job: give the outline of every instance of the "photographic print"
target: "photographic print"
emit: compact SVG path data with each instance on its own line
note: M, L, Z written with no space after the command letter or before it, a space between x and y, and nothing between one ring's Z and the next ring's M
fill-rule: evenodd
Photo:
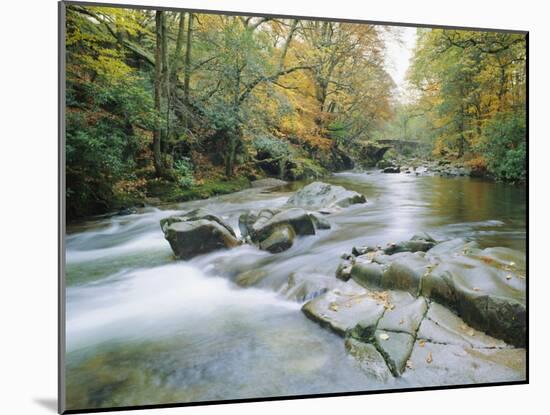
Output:
M322 18L62 2L60 6L60 151L61 155L60 412L69 412L304 397L527 382L527 64L527 32L382 23Z

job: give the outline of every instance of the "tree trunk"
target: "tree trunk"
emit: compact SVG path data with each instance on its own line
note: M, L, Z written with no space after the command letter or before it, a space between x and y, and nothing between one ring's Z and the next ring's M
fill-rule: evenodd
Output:
M170 110L171 106L170 91L170 79L168 63L168 47L167 43L168 41L166 19L166 15L163 11L161 21L161 34L162 42L161 46L162 58L162 93L165 104L164 113L165 122L164 120L163 144L166 146L170 132Z
M233 176L234 170L234 165L236 153L237 143L237 136L231 132L228 136L228 148L226 149L225 160L225 175L229 178Z
M154 89L154 104L158 117L153 135L153 153L155 172L156 176L159 177L163 176L164 170L162 161L161 146L161 140L162 122L160 118L161 114L161 99L162 77L162 27L162 11L156 11L155 20L156 45L155 50L155 66Z
M184 102L187 106L189 103L189 90L191 66L191 55L192 41L193 21L194 15L190 12L188 15L188 22L187 35L185 56L184 67Z
M185 12L181 12L179 17L178 36L177 34L176 46L172 62L171 69L171 78L173 83L176 83L177 77L177 73L180 67L181 59L182 55L184 38L185 32Z

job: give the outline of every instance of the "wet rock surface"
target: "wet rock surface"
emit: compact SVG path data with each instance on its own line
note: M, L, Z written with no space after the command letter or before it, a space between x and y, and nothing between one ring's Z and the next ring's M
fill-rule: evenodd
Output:
M525 378L525 258L522 253L506 248L492 248L480 249L476 243L462 239L453 240L437 243L429 234L419 233L406 242L374 247L355 247L352 254L345 254L336 274L339 288L331 289L304 304L302 310L308 318L345 338L345 348L363 371L377 378L422 376L422 385L460 384L506 380L521 380ZM393 253L386 248L403 247L408 250Z
M321 182L314 182L306 186L289 198L286 204L288 206L292 206L306 208L311 210L315 209L328 209L336 207L343 208L347 207L353 204L366 203L366 198L362 195L356 192L348 190L341 186L333 185Z
M199 219L190 221L175 222L169 225L165 226L165 237L168 241L176 257L180 259L188 259L201 254L211 252L215 250L231 248L238 246L241 242L225 228L216 221L205 219Z
M239 217L238 225L242 240L239 240L233 228L219 217L204 209L198 209L161 219L160 226L177 258L187 259L222 248L232 248L243 242L252 243L262 250L275 254L285 251L292 247L296 237L314 235L316 231L330 229L331 225L325 216L355 203L363 203L367 200L360 194L341 187L315 181L294 194L282 208L243 212ZM266 179L257 182L254 187L276 187L286 183L273 179ZM318 208L318 211L306 210L298 206L306 206L310 209Z
M382 173L395 173L408 174L418 176L423 176L427 175L432 176L453 177L472 176L479 176L484 174L484 172L479 172L470 168L460 161L452 160L423 160L416 158L400 158L389 160L382 160L376 164L380 168Z

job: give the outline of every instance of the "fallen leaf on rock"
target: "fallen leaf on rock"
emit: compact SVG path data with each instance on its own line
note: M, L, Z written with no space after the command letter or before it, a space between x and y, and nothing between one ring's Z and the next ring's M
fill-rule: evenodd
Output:
M411 360L407 360L406 363L406 367L409 369L413 369L413 367L414 367L412 362Z
M383 334L379 334L381 335L379 336L381 340L387 340L389 339L389 335L385 333L381 333Z
M426 362L429 364L431 364L433 360L432 355L432 354L433 353L429 352L426 358Z
M425 340L419 340L418 344L420 348L421 347L424 347L426 342Z
M329 309L335 312L337 312L339 308L338 305L339 304L334 303L330 303L329 305Z

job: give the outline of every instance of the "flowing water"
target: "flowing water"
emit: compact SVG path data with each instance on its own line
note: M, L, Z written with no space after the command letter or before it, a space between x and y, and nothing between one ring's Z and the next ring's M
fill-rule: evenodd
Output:
M369 201L328 216L332 229L318 231L316 236L298 238L291 250L275 255L247 246L200 256L188 261L175 261L159 227L159 219L175 213L203 206L223 218L238 232L238 215L247 210L281 206L303 183L296 183L275 190L253 189L206 200L183 203L161 209L147 208L136 214L105 219L69 227L66 239L66 310L67 392L68 408L90 408L358 391L422 385L401 379L384 383L365 374L345 351L342 339L306 319L300 310L301 304L281 294L290 274L296 271L333 276L343 252L349 252L354 245L380 244L407 239L419 231L427 231L436 239L463 237L475 239L483 246L504 246L525 251L526 239L526 188L469 178L418 177L400 174L373 173L337 173L326 181L363 193ZM243 288L233 282L239 274L249 270L265 275L254 287Z

